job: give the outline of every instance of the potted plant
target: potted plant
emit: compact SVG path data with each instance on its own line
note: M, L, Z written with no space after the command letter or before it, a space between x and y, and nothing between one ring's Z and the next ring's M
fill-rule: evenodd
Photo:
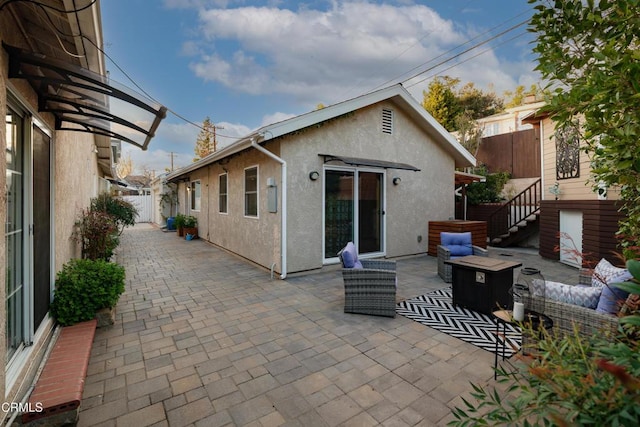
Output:
M168 215L166 216L162 214L163 218L166 218L167 224L167 230L176 230L174 212L174 206L178 206L178 196L177 189L174 188L174 186L168 185L166 191L160 195L159 203L162 211L165 212L167 205L169 208Z
M184 214L179 213L175 215L174 221L174 225L177 230L178 236L183 238L184 234L184 225L186 217Z
M98 317L98 327L113 324L116 304L120 296L125 291L125 268L117 264L101 259L72 259L64 265L62 270L57 274L54 296L51 306L51 312L54 318L63 326L72 325Z
M197 217L193 216L186 216L184 220L184 226L183 224L185 237L188 241L193 239L198 238Z

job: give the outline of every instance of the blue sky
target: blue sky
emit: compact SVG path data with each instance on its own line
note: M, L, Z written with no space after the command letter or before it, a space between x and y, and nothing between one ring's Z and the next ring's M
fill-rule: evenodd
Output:
M218 125L219 145L225 145L261 126L314 110L318 104L330 105L400 81L419 102L432 77L448 75L501 95L521 84L527 87L539 81L532 54L531 35L521 26L439 66L434 66L488 39L529 18L533 12L526 0L521 0L339 1L310 0L306 2L233 0L107 0L101 2L105 51L114 62L106 60L111 78L139 92L143 91L171 110L145 152L131 146L123 147L125 156L130 155L139 172L143 168L161 173L170 165L170 153L174 153L174 167L191 164L199 129L187 121L200 124L207 116Z

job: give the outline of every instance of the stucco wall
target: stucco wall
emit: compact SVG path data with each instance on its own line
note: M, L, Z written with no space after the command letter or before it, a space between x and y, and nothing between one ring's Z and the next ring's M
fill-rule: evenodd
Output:
M93 135L79 132L56 132L53 145L55 152L55 170L54 174L55 200L55 271L60 270L69 259L81 257L79 245L73 240L74 223L80 218L82 210L88 208L91 198L96 196L99 191L99 179L100 175L97 164L97 155L94 151L94 144Z
M266 268L271 268L273 263L275 272L281 272L280 242L281 202L281 171L280 164L254 149L249 149L219 164L214 164L195 171L190 176L190 181L200 180L202 190L201 211L190 211L188 201L181 202L180 211L198 217L198 232L200 237L246 258ZM244 170L258 165L258 218L246 217L244 213ZM269 213L267 207L267 178L274 178L278 189L278 213ZM228 213L219 213L219 174L228 173ZM278 143L267 144L267 148L278 154ZM184 185L180 185L180 193L184 194Z
M287 248L287 273L291 273L323 268L323 158L317 154L331 154L406 163L420 168L420 172L390 169L385 172L384 192L386 197L385 234L386 257L395 257L427 252L428 221L448 219L454 215L454 159L395 104L387 101L265 143L263 147L287 161ZM282 272L280 251L281 245L282 195L281 164L255 149L249 149L189 173L189 181L200 180L202 188L201 208L199 212L190 211L186 198L185 183L179 184L180 212L197 216L200 237L246 258L268 269L272 266L277 273ZM259 216L255 218L244 217L244 169L257 165L258 171ZM228 213L219 213L219 176L226 172L228 176ZM278 194L278 210L275 214L267 211L267 181L270 177L276 183ZM392 109L394 113L394 132L390 135L382 132L382 108ZM322 177L315 181L309 179L310 171L318 171ZM398 176L402 181L399 186L392 185L392 178Z
M428 221L448 219L454 215L454 160L426 134L399 108L391 102L383 102L336 119L317 127L306 129L296 135L282 139L282 156L287 161L289 170L288 213L288 268L290 272L321 268L323 261L323 221L323 187L322 178L312 182L308 176L311 171L323 172L323 158L317 154L331 154L406 163L416 166L420 172L390 169L386 171L384 188L386 196L386 256L393 257L427 252ZM392 109L394 113L394 132L390 135L382 132L382 108ZM394 186L391 181L396 175L402 179L400 185Z

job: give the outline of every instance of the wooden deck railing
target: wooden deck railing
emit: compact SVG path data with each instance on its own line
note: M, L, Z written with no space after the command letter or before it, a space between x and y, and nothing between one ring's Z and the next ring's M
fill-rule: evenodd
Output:
M487 231L490 243L494 239L499 237L508 233L511 228L526 220L529 217L538 213L540 209L540 201L542 198L542 186L540 178L528 187L498 208L489 216L487 224Z

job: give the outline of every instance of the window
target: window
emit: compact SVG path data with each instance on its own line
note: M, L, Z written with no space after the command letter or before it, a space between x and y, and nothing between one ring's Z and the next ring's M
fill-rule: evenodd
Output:
M245 170L245 197L244 212L245 216L256 217L258 216L258 167L252 167Z
M198 180L191 182L190 188L191 198L190 196L191 202L191 210L199 211L201 207L201 182Z
M227 201L228 187L227 181L228 183L228 176L226 173L219 175L219 213L228 213Z
M389 109L383 109L382 112L382 132L388 134L393 134L393 111Z

